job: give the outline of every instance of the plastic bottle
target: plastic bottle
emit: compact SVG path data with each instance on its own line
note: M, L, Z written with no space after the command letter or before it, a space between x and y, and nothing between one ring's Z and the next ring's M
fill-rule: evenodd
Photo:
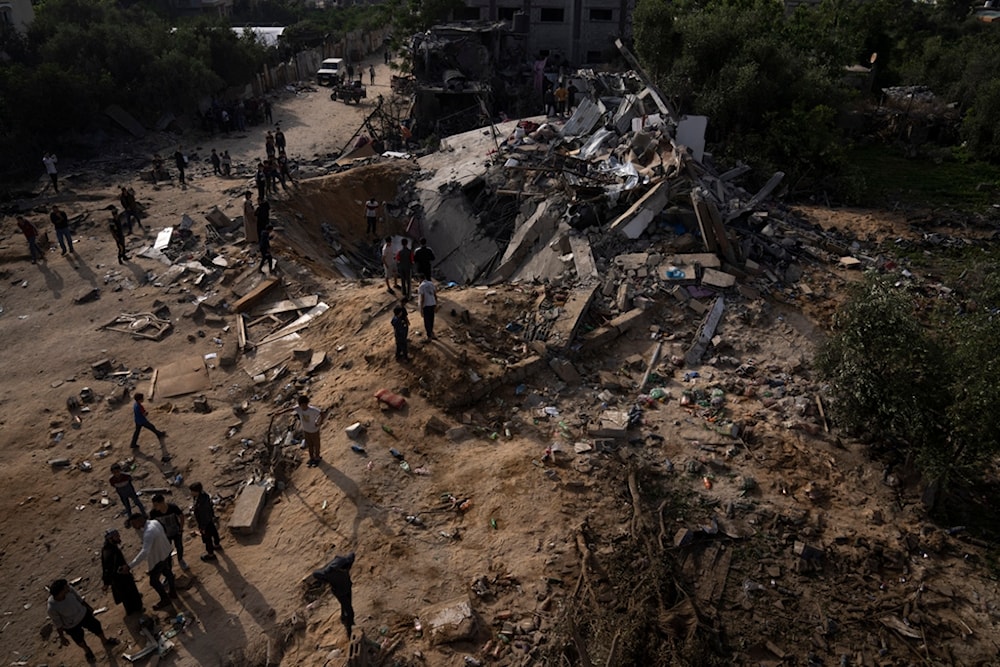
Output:
M397 450L394 448L390 448L389 453L395 458L399 460L403 460L403 455Z
M351 450L356 453L364 455L365 453L366 455L366 450L361 446L356 444L352 444L351 446Z

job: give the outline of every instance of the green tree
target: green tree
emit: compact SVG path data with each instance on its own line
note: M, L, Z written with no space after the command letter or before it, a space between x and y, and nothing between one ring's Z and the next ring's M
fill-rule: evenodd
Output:
M870 274L854 290L849 301L837 314L834 333L817 352L816 365L822 376L830 382L835 400L831 408L835 419L851 432L921 450L940 442L946 435L945 414L948 407L947 392L948 380L943 350L922 326L915 314L915 305L909 295L885 277Z

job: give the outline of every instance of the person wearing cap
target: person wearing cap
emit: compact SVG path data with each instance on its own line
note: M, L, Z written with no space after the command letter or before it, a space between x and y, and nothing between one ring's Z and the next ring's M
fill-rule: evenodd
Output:
M137 587L125 557L120 548L121 538L118 529L111 528L106 531L104 544L101 551L102 573L103 588L105 592L110 588L115 603L123 605L126 615L134 614L143 611L142 596Z
M109 222L109 229L117 245L118 257L118 263L122 264L129 259L126 253L125 240L125 234L121 218L118 213L117 207L112 204L107 207L111 215Z
M106 648L119 644L118 639L106 637L100 622L94 615L93 609L69 583L66 579L58 579L50 584L47 612L55 628L62 646L67 646L69 642L67 635L79 646L84 649L87 662L94 665L96 657L85 641L84 630L88 630L102 640Z

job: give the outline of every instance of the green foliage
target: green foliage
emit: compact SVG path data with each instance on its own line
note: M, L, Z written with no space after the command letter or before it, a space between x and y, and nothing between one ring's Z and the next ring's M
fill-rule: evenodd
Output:
M942 350L921 326L914 313L914 304L907 294L885 279L871 274L856 290L845 307L838 311L835 334L820 349L816 361L820 373L831 382L836 400L833 407L835 417L847 430L877 439L906 443L918 448L926 446L942 436L943 415L947 406L942 400L941 383Z
M899 151L881 146L855 147L848 152L848 158L863 184L856 203L870 205L884 205L903 200L910 205L940 207L975 212L989 211L995 201L992 188L1000 187L1000 167L969 159L966 150L954 150L955 159L938 161L907 159ZM994 186L984 188L983 184Z
M1000 128L997 123L1000 118L1000 80L994 79L981 87L977 92L976 99L968 110L962 124L962 135L970 152L982 159L1000 164Z
M966 484L978 481L1000 450L1000 433L994 421L1000 406L1000 357L994 351L1000 331L1000 285L995 265L979 265L967 275L964 285L969 291L968 307L960 314L938 310L934 314L943 320L933 334L918 318L914 299L886 278L869 274L838 314L835 333L821 348L815 362L822 376L830 382L835 400L831 408L836 420L851 431L876 441L892 443L907 451L930 478Z

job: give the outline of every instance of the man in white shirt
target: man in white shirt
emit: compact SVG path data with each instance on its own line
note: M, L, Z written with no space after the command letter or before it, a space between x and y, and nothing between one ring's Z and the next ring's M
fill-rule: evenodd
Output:
M379 202L373 197L372 197L364 203L365 210L366 228L366 232L371 235L376 235L376 225L380 208Z
M433 282L427 276L420 284L418 288L418 305L421 311L424 323L426 335L429 340L435 340L434 329L434 325L435 313L438 307L438 303L436 295L436 288Z
M162 524L154 519L147 520L142 514L134 513L130 517L130 525L137 530L142 529L142 549L129 564L129 568L133 569L143 560L147 560L150 585L160 595L160 600L152 609L159 610L172 606L171 598L177 598L174 575L172 571L172 560L171 555L173 548ZM165 587L161 578L167 582Z
M387 236L382 247L381 256L381 260L384 268L385 282L387 289L390 294L395 294L393 288L390 284L390 278L394 278L396 287L399 287L399 279L396 271L394 245L392 236Z
M271 414L276 416L289 413L294 411L299 420L308 451L309 459L307 463L307 467L317 467L321 461L320 450L320 428L326 411L309 404L309 397L305 395L300 395L296 405Z
M55 192L58 192L58 175L56 165L58 160L55 154L51 153L45 153L42 160L44 165L53 185Z

